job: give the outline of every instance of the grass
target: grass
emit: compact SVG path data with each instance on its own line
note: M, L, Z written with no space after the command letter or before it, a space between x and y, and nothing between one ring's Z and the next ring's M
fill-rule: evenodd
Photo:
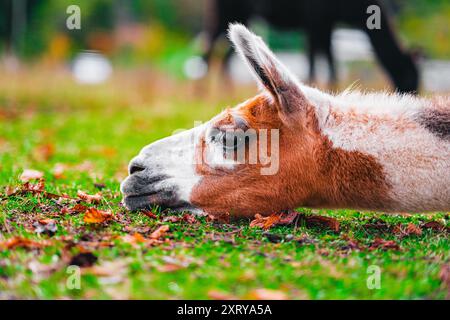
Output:
M72 208L74 204L31 194L4 197L0 202L0 243L16 237L36 240L39 244L48 243L45 247L0 249L0 299L37 298L41 299L68 298L198 299L219 298L268 298L259 289L270 289L269 293L295 299L445 299L449 292L439 275L444 265L449 264L450 248L448 233L425 229L421 235L400 236L392 231L365 228L366 223L382 222L391 227L410 224L419 225L427 221L437 221L449 225L448 212L429 215L392 215L341 210L336 211L299 209L308 215L317 214L333 217L341 223L340 232L305 225L277 226L266 232L258 228L249 228L249 221L221 224L198 218L196 223L164 221L164 217L175 214L155 209L156 219L139 212L127 212L120 204L119 182L126 174L126 163L145 145L171 133L176 129L192 127L195 120L207 120L225 106L232 105L253 93L253 88L232 92L216 92L197 97L191 85L174 82L150 71L118 73L108 84L95 87L77 86L63 70L33 68L25 72L10 74L2 72L0 78L0 192L4 195L7 190L21 185L19 178L24 169L34 169L44 172L46 191L76 197L78 189L93 194L99 192L98 184L102 184L102 203L84 205L114 212L114 220L98 225L87 225L83 213L67 213L64 208ZM67 267L75 256L88 257L88 251L98 258L93 265L81 269L80 289L71 289L69 284L72 273ZM169 225L169 230L161 242L155 245L130 241L136 232L146 237L161 225ZM50 236L36 233L32 224L43 218L54 218L58 227L56 234ZM368 289L368 266L379 266L381 273L380 289ZM369 249L376 238L395 241L401 250ZM65 164L64 177L54 178L54 168L59 164ZM350 241L356 242L360 248L349 248ZM275 243L272 234L280 235Z

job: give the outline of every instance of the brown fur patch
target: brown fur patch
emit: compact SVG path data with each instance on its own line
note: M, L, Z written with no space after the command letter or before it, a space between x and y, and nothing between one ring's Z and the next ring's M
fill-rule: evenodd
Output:
M279 171L274 175L260 175L261 164L239 164L232 170L220 170L209 167L203 162L197 166L197 172L204 177L193 190L191 196L191 203L212 214L228 213L235 217L251 217L257 213L265 215L303 206L316 207L374 209L382 209L388 206L389 200L388 193L389 187L385 181L382 166L371 156L356 152L352 152L334 148L329 140L320 133L317 118L312 107L308 105L295 121L296 125L285 126L278 115L277 110L270 100L261 95L249 101L241 107L232 111L244 118L250 127L257 130L262 128L269 129L276 128L280 130ZM205 151L204 140L197 149L197 156L202 158ZM228 117L226 113L218 122Z
M446 99L442 98L436 98L432 101L434 109L426 109L418 115L417 121L423 126L431 132L440 138L445 139L450 139L450 99Z

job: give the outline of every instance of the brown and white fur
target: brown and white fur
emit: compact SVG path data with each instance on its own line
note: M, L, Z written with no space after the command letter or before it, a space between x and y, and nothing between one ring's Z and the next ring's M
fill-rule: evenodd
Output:
M208 122L191 130L161 140L146 146L129 164L129 175L121 185L125 205L132 210L143 208L156 204L171 208L195 210L212 214L229 214L235 217L250 217L257 213L265 215L301 207L336 208L349 208L395 212L450 211L450 98L427 99L404 95L381 93L366 94L349 90L337 95L328 94L299 83L271 52L261 39L239 24L230 25L229 36L239 54L252 71L263 90L260 94L231 109L226 110ZM263 164L238 163L225 158L223 146L215 137L215 133L237 127L256 130L279 129L279 169L274 175L261 175ZM250 148L247 143L240 148Z

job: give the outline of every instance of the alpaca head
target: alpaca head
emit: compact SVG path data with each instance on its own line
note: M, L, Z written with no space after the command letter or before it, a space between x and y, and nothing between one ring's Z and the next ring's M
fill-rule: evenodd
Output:
M224 111L203 125L158 141L145 147L129 164L129 175L121 186L125 204L130 210L144 208L155 204L170 208L198 210L216 214L227 213L240 216L250 216L256 213L266 214L291 208L299 204L314 205L321 201L318 190L321 186L318 164L315 158L327 144L321 137L315 109L312 102L305 97L303 90L316 91L298 84L296 80L272 53L261 39L239 24L230 25L229 36L236 50L252 72L262 89L261 93L235 107Z

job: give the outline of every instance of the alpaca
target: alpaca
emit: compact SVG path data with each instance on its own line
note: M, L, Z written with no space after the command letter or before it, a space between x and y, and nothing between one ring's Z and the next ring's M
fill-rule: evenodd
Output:
M299 83L279 61L261 39L240 24L232 24L229 29L229 36L239 54L253 73L262 90L259 94L233 108L227 109L209 121L192 129L160 140L145 147L129 164L129 176L120 184L125 206L131 210L145 208L155 204L177 210L189 210L217 215L227 214L233 217L251 217L256 213L267 215L300 207L321 208L347 208L393 212L450 211L450 99L445 97L423 98L407 95L380 93L361 93L349 89L337 95L332 95Z
M377 60L387 73L396 89L400 92L417 92L419 84L418 70L410 54L404 51L396 37L395 31L391 25L381 1L375 0L275 0L210 0L206 2L205 21L206 47L203 54L203 58L208 65L211 55L218 38L225 33L227 27L230 22L248 23L251 17L255 15L263 17L270 25L285 30L295 30L304 29L308 44L309 78L310 83L315 81L315 56L321 52L326 57L330 75L329 82L333 86L338 82L334 56L331 45L331 36L333 28L338 24L344 23L350 26L364 31L368 36L373 47ZM372 5L376 5L382 8L380 12L381 29L368 29L366 23L368 16L366 9ZM222 62L223 70L226 67L233 51L228 50Z

